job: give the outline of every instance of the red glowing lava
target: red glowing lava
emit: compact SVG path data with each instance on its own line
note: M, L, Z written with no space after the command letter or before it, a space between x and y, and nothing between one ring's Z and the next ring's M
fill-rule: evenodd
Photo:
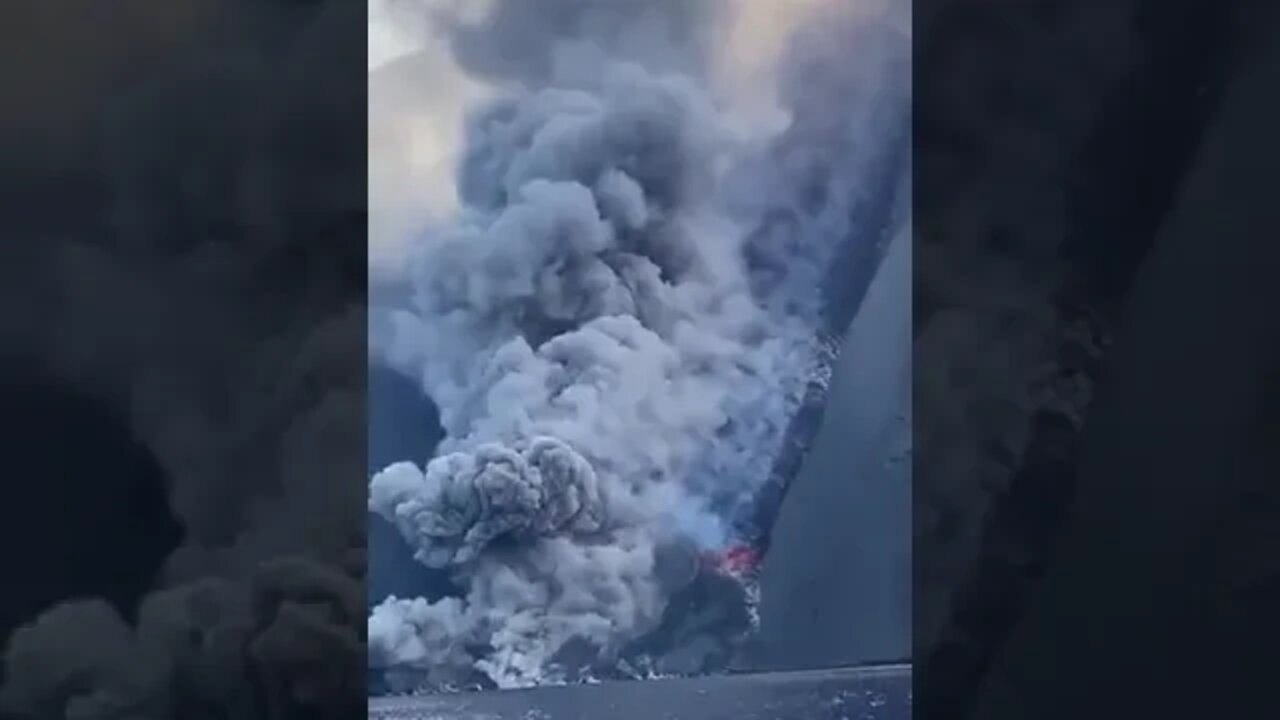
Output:
M725 575L740 577L752 574L758 569L761 559L760 554L754 547L744 544L730 546L722 550L709 552L704 555L704 561L712 571Z

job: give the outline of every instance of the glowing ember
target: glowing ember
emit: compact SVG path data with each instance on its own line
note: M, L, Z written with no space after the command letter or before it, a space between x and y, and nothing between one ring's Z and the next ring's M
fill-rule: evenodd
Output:
M749 545L734 545L722 550L707 553L704 557L705 561L710 569L721 574L737 577L741 577L753 574L760 564L760 554L755 548Z

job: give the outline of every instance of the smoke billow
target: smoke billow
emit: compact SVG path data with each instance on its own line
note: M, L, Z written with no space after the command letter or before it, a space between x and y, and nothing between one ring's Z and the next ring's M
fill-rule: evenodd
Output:
M372 477L368 507L395 525L423 565L449 571L465 594L438 600L386 598L368 618L371 667L416 667L435 685L469 681L477 670L502 687L553 681L574 665L608 666L633 642L657 628L682 575L665 571L673 548L718 551L747 531L741 526L784 448L788 426L830 359L823 314L825 273L856 230L860 188L901 130L908 34L898 22L903 8L866 14L815 8L825 32L811 31L780 59L780 97L792 119L784 132L764 135L728 101L713 72L715 40L734 16L733 3L562 2L531 4L496 2L482 19L429 14L448 39L459 68L495 88L493 97L467 115L455 181L460 206L452 222L423 231L403 261L410 299L375 312L374 354L415 378L438 408L446 437L425 466L399 461ZM846 67L865 52L866 66Z
M717 26L716 20L730 8L723 0L551 0L538 5L502 0L492 4L481 22L451 13L439 12L435 19L447 28L456 60L466 72L493 80L518 82L537 89L563 81L565 74L595 75L596 70L572 67L575 53L587 48L608 53L608 60L636 62L654 70L680 70L700 75L709 57L707 52Z

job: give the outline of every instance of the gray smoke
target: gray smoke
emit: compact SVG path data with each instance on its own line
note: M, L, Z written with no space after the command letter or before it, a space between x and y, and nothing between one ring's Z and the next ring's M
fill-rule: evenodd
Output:
M377 314L374 351L418 380L439 409L447 436L426 468L398 462L371 479L369 508L394 523L425 565L451 570L467 595L438 601L389 597L369 618L370 663L374 668L417 667L444 685L478 670L503 687L555 680L557 667L586 644L589 663L613 660L622 646L655 628L672 592L657 564L672 545L717 550L732 540L732 520L769 479L789 421L827 358L819 338L821 272L850 232L857 182L877 153L864 145L885 120L863 106L894 102L882 76L907 53L906 37L882 20L838 23L843 31L805 37L825 50L789 57L804 70L783 77L794 121L783 137L747 137L714 101L700 62L670 62L672 46L708 52L694 37L709 37L712 7L693 3L555 3L545 19L523 18L525 3L498 3L486 23L455 29L453 38L461 66L495 81L516 83L470 118L456 184L463 207L452 227L425 232L408 262L413 302ZM797 220L790 234L759 234L763 219L784 210ZM870 39L868 67L848 73L849 39ZM777 257L773 283L760 283L752 251ZM650 19L645 34L619 37L633 11ZM789 186L798 179L821 190L825 199ZM667 26L685 28L683 36L658 31Z
M773 366L804 334L766 315L751 299L740 243L744 234L709 207L710 170L729 140L720 133L714 114L683 81L652 76L637 66L621 66L595 90L548 90L499 104L476 118L460 182L474 219L431 243L415 274L417 293L414 311L397 313L390 352L399 366L412 367L440 407L447 438L425 471L399 464L372 479L370 507L395 523L418 550L418 559L433 566L466 568L470 605L484 617L448 611L438 617L465 621L453 635L496 646L485 662L494 679L506 684L538 680L543 665L570 639L603 641L634 636L656 623L662 607L652 580L653 553L687 521L698 536L717 535L715 516L669 510L705 505L689 476L729 422L725 407L739 386L766 385L781 417L798 396ZM522 540L521 569L493 560L471 567L489 544L506 535ZM732 447L767 466L769 447ZM395 603L375 612L375 630ZM372 653L383 652L382 637L374 635Z
M342 217L360 204L341 183L361 173L333 154L317 165L312 147L350 147L351 128L309 121L334 111L321 103L332 93L315 86L361 70L361 59L334 51L353 44L330 41L359 16L349 3L332 3L299 34L280 31L300 21L289 12L227 2L224 26L205 18L163 67L148 66L139 80L107 91L117 105L93 142L94 174L110 183L113 213L104 224L40 246L22 278L46 314L24 327L19 346L71 383L114 402L171 477L171 507L188 532L185 542L168 560L158 589L144 600L136 625L91 598L57 606L14 634L6 651L0 706L18 716L91 718L178 717L194 706L225 717L279 716L288 708L349 708L362 697L364 496L364 362L351 348L363 338L366 312L359 289L333 275L334 247L309 248L322 240L315 218ZM353 228L336 241L363 251L363 228Z
M376 507L394 507L401 529L421 540L417 558L429 566L442 567L474 560L489 543L512 533L524 539L548 538L561 533L594 533L603 526L603 509L594 468L565 443L550 437L533 438L523 452L495 443L479 446L474 453L452 453L428 465L425 475L409 462L388 467L372 490L371 503ZM420 496L425 485L430 504L424 503Z
M563 81L568 74L589 77L596 74L596 69L572 67L587 52L604 52L610 60L635 62L657 71L681 70L694 73L703 69L717 20L728 9L725 0L550 0L535 5L517 0L497 0L481 21L459 13L438 11L433 15L436 23L447 30L455 57L465 72L497 81L518 83L540 89Z

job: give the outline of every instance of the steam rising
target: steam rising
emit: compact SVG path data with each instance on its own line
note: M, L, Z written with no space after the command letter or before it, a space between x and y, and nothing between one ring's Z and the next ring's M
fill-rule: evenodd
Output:
M447 437L424 468L397 462L371 479L369 507L396 525L424 565L451 570L467 595L439 600L387 598L369 618L370 663L375 667L418 666L437 684L463 680L478 669L502 687L555 680L569 663L614 662L625 645L657 627L673 589L658 568L664 553L677 545L717 551L730 541L781 451L788 422L823 369L821 274L849 233L856 184L876 153L856 154L851 145L879 129L876 116L852 104L882 101L884 74L905 52L904 38L879 22L867 36L873 70L850 74L832 42L856 35L812 36L827 53L786 59L804 63L810 90L782 75L793 119L787 134L763 137L716 94L709 47L734 7L729 3L653 2L559 2L530 4L498 1L481 22L440 15L460 67L498 89L496 97L468 115L456 181L461 207L451 224L427 229L404 261L413 300L376 314L375 353L417 379L439 409ZM770 184L770 179L819 185L826 198ZM767 227L767 216L791 218L785 231ZM842 31L863 27L839 14Z

